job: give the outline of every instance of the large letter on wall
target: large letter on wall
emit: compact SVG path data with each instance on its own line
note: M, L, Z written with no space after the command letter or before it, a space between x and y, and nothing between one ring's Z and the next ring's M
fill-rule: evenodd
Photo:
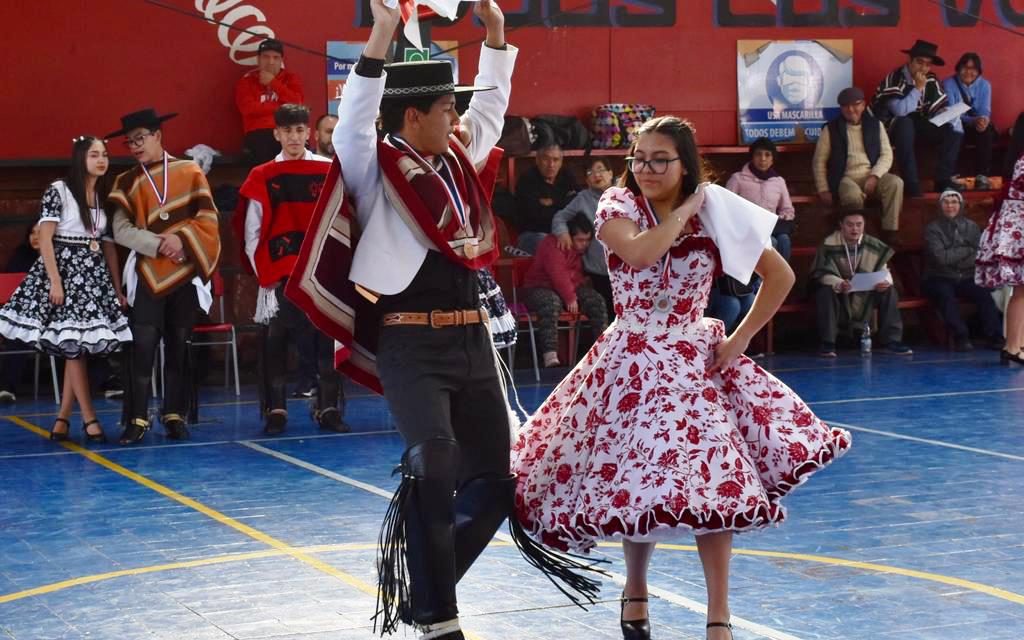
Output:
M261 41L266 38L274 38L274 32L266 23L266 16L258 8L248 5L238 6L243 0L204 0L195 0L195 8L208 20L218 20L220 24L217 31L219 40L223 46L229 49L229 58L240 65L256 65L257 56L238 57L242 53L255 54ZM257 23L245 25L238 23L251 17ZM223 11L224 15L217 17Z
M900 19L900 0L857 0L858 7L847 7L842 10L842 25L846 27L889 27L898 26ZM874 9L873 13L865 13L863 9Z
M578 12L585 3L575 2L568 3L574 5L564 9L560 6L563 0L548 0L548 13L550 17L547 22L552 27L580 27L607 26L607 18L609 11L609 0L593 0L591 9L586 13Z
M730 0L715 0L714 9L714 17L716 26L723 27L766 27L775 26L775 16L772 14L736 14L732 12Z
M1020 27L1024 26L1024 12L1015 10L1011 5L1011 0L997 0L997 5L998 11L1002 20L1005 24Z
M539 26L543 20L542 11L543 2L539 0L520 0L520 6L524 9L518 12L513 11L508 5L508 2L503 3L502 10L505 16L507 28L514 28L529 25Z
M795 0L778 0L778 9L780 16L781 25L787 27L816 27L839 26L839 17L837 0L821 0L824 5L821 11L814 13L797 13L794 4Z
M944 4L942 8L943 18L947 27L973 27L977 24L981 6L981 0L966 0L966 7L961 10L959 5L961 4L961 0L944 0Z
M676 0L629 0L625 5L616 7L611 17L612 26L633 27L649 27L672 26L676 24ZM643 8L645 13L639 14L630 12L631 7Z

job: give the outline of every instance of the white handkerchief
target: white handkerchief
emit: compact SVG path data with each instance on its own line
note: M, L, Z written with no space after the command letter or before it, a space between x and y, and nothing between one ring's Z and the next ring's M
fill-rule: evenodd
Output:
M771 246L771 234L778 219L776 215L720 186L711 184L705 188L704 203L698 214L700 221L718 248L724 273L743 283L749 283L755 267L765 248Z

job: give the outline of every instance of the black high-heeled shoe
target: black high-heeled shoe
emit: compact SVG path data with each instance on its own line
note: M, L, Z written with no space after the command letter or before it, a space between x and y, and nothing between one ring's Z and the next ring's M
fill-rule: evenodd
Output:
M69 439L70 424L68 420L61 417L55 418L53 427L50 432L49 436L49 440L57 442L68 441ZM68 426L66 430L59 432L55 430L57 423L63 423Z
M1013 354L1004 349L1000 351L1000 363L1003 365L1010 365L1014 364L1019 365L1024 365L1024 351Z
M706 624L706 629L716 628L721 627L728 629L731 638L733 638L732 627L731 623L719 622L712 622Z
M624 591L620 599L621 603L620 616L620 625L624 640L650 640L651 636L651 631L649 618L628 621L623 619L625 604L634 603L648 603L648 597L625 597Z
M98 419L95 418L83 423L83 435L86 441L90 443L99 444L106 443L107 439L101 427ZM89 433L88 428L94 424L98 426L100 430L99 433Z

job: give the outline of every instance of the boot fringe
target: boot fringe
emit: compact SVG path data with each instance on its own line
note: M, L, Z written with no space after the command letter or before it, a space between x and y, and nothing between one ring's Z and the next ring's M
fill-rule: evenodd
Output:
M540 571L567 597L576 605L585 610L583 600L590 604L595 604L600 593L601 584L600 580L582 575L578 572L592 572L611 578L610 574L596 565L608 563L606 559L591 559L568 553L560 553L547 548L530 538L514 514L509 517L509 529L513 542L527 562Z
M407 549L406 512L415 479L403 473L401 482L391 501L383 521L378 541L377 565L379 586L375 614L373 618L375 634L379 620L381 627L381 635L394 633L398 628L399 622L411 620L410 580L406 560Z

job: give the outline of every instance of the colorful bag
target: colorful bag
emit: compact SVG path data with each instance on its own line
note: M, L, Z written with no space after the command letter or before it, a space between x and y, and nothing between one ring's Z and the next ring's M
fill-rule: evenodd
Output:
M645 122L655 116L655 108L651 105L618 103L600 105L593 110L592 129L592 147L603 149L624 148L632 144L637 129Z

